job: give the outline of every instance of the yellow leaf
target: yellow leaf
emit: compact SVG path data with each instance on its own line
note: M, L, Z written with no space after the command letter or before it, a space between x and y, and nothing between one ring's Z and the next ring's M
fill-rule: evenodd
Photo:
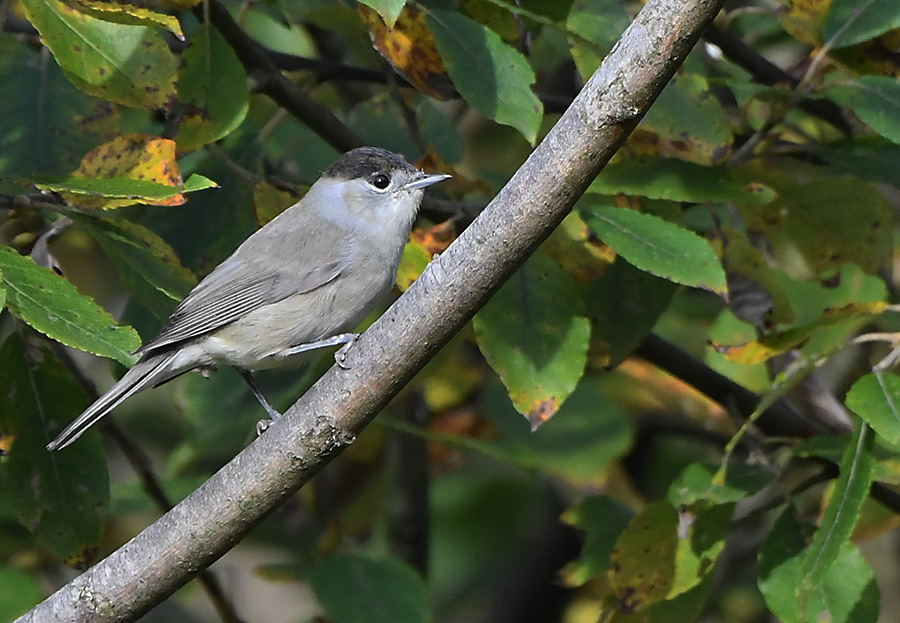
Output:
M406 5L392 28L388 26L377 12L369 7L360 3L358 7L359 13L370 34L374 46L385 59L418 90L430 96L443 101L452 98L456 92L437 51L434 38L426 24L425 15L411 3Z
M175 156L175 143L168 139L139 134L120 136L96 148L84 156L79 167L73 172L73 176L88 179L101 179L122 178L147 181L168 186L181 186L183 182ZM136 203L173 206L184 204L187 198L181 193L167 199L159 200L135 198L117 199L90 197L73 193L63 193L64 198L75 206L108 209Z

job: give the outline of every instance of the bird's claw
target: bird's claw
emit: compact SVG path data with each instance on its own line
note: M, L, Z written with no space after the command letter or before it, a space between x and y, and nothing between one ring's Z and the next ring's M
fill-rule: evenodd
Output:
M346 355L359 338L359 334L356 334L336 352L334 356L336 364L342 369L347 370L351 367L346 364Z

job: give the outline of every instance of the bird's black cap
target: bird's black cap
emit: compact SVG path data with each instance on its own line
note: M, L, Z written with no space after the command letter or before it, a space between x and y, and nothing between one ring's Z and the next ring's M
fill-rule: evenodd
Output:
M401 156L385 149L374 147L361 147L349 151L344 154L325 171L323 175L347 180L361 178L366 178L378 173L388 173L399 170L415 171L416 169Z

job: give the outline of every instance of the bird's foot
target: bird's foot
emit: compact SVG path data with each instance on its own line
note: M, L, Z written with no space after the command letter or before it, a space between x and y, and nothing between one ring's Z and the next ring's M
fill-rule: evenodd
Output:
M337 365L341 368L345 370L349 369L349 367L346 363L346 358L347 354L359 338L360 334L356 333L357 334L346 334L352 337L336 352L334 357Z

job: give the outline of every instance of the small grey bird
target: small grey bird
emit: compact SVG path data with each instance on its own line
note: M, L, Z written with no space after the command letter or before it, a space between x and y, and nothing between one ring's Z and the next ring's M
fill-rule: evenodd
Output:
M70 445L89 427L135 393L160 384L192 369L210 369L221 363L238 369L273 420L281 415L266 401L249 371L298 363L299 356L311 350L344 344L337 358L358 336L350 332L393 287L399 263L426 188L451 176L421 172L397 154L380 148L364 147L345 152L320 178L299 201L249 237L239 248L196 286L173 312L165 329L139 349L140 359L125 375L58 435L47 447L53 451Z

